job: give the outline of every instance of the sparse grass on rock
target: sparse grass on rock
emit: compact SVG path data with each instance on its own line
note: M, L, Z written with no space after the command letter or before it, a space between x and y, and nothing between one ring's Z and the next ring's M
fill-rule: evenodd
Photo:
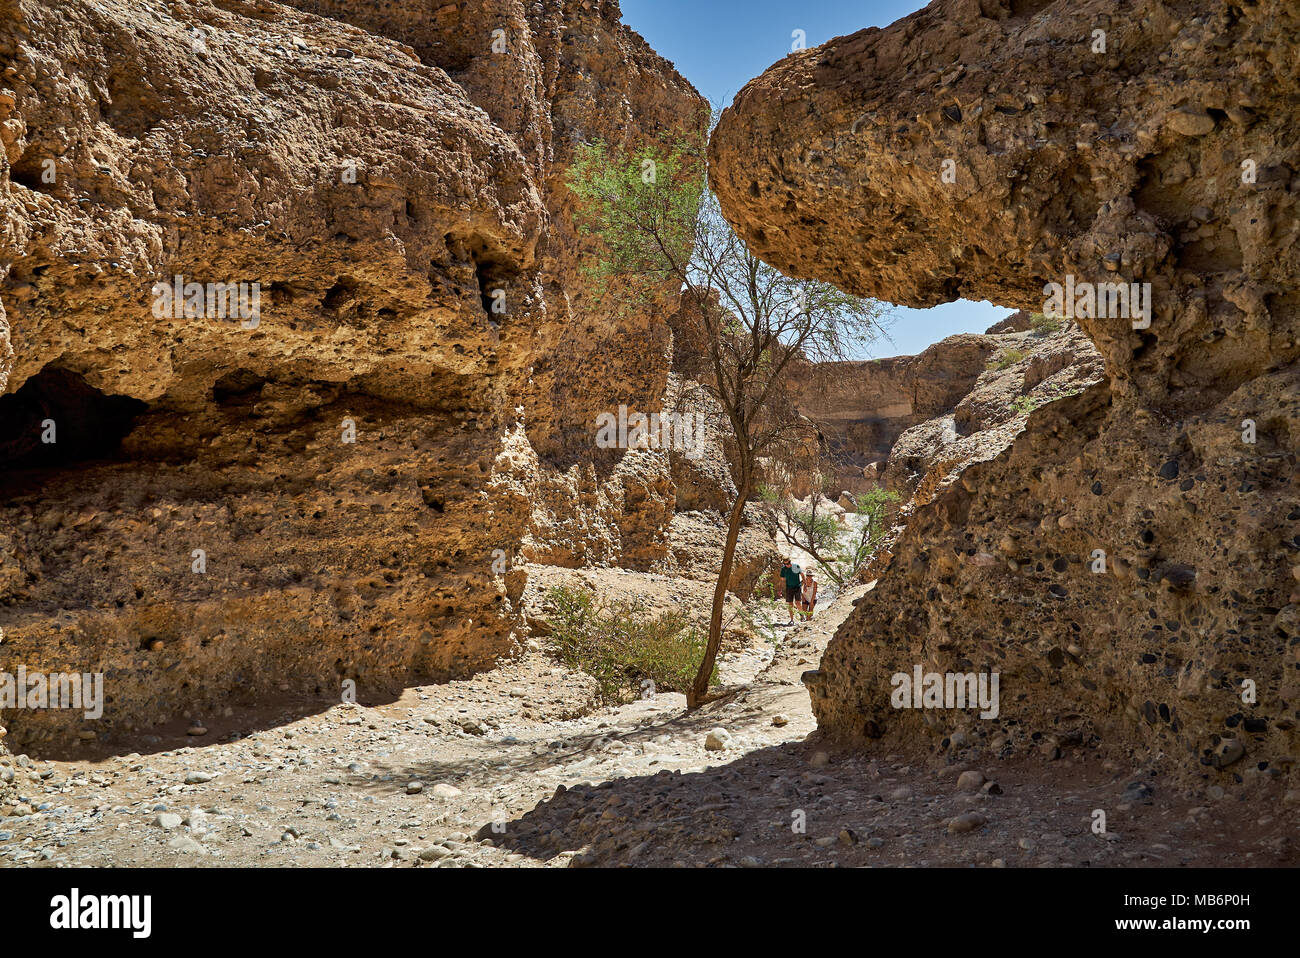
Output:
M1037 335L1044 336L1060 331L1064 327L1065 321L1062 317L1048 316L1042 313L1032 313L1030 319L1031 330Z
M1014 348L1005 348L994 355L986 368L1000 370L1004 370L1026 358L1030 354L1026 351Z

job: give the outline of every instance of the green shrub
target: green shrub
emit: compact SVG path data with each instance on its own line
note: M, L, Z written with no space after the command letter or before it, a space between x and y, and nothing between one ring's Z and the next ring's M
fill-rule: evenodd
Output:
M549 642L553 653L567 667L585 672L596 680L601 702L614 705L635 698L645 690L645 682L653 683L654 690L687 693L702 662L705 648L705 636L683 613L672 611L648 619L640 602L603 603L585 589L552 588L547 595ZM716 667L709 684L718 684Z
M1012 403L1012 408L1019 414L1029 414L1046 403L1045 399L1026 396L1019 396Z
M876 488L852 497L856 514L868 516L871 526L877 530L877 535L883 535L883 525L890 506L901 498L898 492L881 488Z
M897 492L880 488L876 488L852 497L855 513L866 518L857 535L845 537L842 547L832 560L828 573L835 582L843 584L857 577L874 555L886 532L886 522L894 504L902 498Z
M1023 350L1010 348L1001 350L989 361L988 368L991 369L1004 370L1026 358L1030 354Z
M789 545L805 552L834 585L842 587L857 577L871 559L884 536L892 505L901 499L897 492L881 489L874 489L861 495L851 496L852 504L846 511L855 513L863 520L846 529L834 514L821 508L819 497L814 496L806 506L790 497L763 498L775 522L777 531Z
M1031 328L1037 335L1047 335L1058 331L1064 327L1064 320L1059 317L1050 317L1042 313L1032 313L1030 319Z

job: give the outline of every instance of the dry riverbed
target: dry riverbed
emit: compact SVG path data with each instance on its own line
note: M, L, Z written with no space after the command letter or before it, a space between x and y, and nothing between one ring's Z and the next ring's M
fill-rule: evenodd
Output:
M400 699L376 708L342 705L304 716L300 707L261 716L256 730L213 721L201 738L177 728L139 751L91 761L47 762L20 756L0 772L13 774L23 803L0 811L0 866L134 866L557 867L589 865L844 866L998 866L1269 865L1298 863L1294 829L1285 809L1258 809L1237 801L1182 793L1143 773L1079 749L1050 764L1037 755L945 763L942 758L827 751L808 738L815 727L799 675L815 663L859 590L837 599L810 624L778 629L781 640L728 655L722 679L735 693L690 715L680 694L661 694L616 708L595 708L591 681L538 653L471 680L408 690ZM1092 833L1094 809L1107 811L1107 833Z

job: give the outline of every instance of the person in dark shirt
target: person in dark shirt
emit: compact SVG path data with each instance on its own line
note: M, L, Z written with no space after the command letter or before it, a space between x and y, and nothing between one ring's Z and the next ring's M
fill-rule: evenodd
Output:
M795 605L802 602L802 582L800 572L793 568L789 559L785 559L780 573L785 585L785 597L789 611L789 624L794 624Z

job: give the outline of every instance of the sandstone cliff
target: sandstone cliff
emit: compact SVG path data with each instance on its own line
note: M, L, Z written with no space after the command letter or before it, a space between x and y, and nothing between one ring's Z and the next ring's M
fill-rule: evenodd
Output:
M961 335L950 337L915 356L892 357L875 360L824 364L825 383L814 390L809 379L800 380L796 393L800 413L815 422L838 481L838 491L860 492L876 486L877 466L885 461L899 436L909 428L952 410L971 388L998 347L997 339L989 336Z
M598 137L631 143L702 121L702 99L620 21L617 3L476 1L463 3L102 0L0 0L0 204L0 404L0 446L8 467L0 507L1 664L106 673L106 717L91 727L71 712L7 712L13 740L37 749L278 695L334 703L348 679L370 700L415 677L438 678L485 666L517 647L525 561L648 564L665 559L675 493L666 452L594 449L595 412L658 406L667 386L675 290L665 287L662 308L620 321L593 307L577 265L585 246L571 231L563 173L576 141ZM156 308L155 282L261 284L257 318ZM57 444L40 442L45 420L57 422Z
M1013 442L944 482L907 523L876 586L838 633L809 685L820 726L832 738L861 742L874 737L958 749L972 743L1004 751L1039 742L1050 755L1064 742L1102 743L1202 779L1268 789L1291 777L1300 739L1299 537L1300 317L1297 300L1300 144L1294 110L1300 14L1281 0L1236 5L1193 0L1137 0L1122 11L1098 1L939 0L884 30L870 29L785 58L740 92L710 145L712 177L727 216L760 256L798 275L822 277L857 292L920 308L964 296L1042 312L1048 283L1151 283L1151 322L1110 309L1077 319L1105 360L1106 381L1032 411ZM999 671L1002 708L997 721L981 722L972 713L892 709L890 676L919 666L937 672Z

